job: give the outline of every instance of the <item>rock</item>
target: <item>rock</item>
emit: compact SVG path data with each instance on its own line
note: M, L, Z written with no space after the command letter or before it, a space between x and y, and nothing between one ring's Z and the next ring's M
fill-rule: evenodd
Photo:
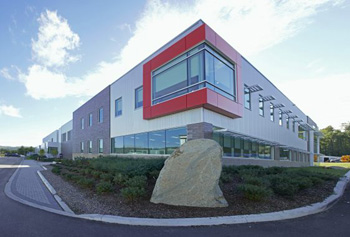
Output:
M173 154L166 160L158 178L151 198L151 202L156 203L161 203L171 205L201 207L226 207L228 205L218 184L222 168L222 148L217 142L207 139L195 139L187 142L173 152Z

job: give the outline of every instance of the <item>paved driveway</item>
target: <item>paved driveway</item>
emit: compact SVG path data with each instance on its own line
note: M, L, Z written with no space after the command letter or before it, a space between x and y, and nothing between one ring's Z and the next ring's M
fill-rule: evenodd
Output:
M15 164L19 164L20 159L16 158L0 158L0 237L15 236L46 236L115 236L281 236L285 237L290 236L350 236L350 191L348 187L342 199L333 207L328 211L315 215L297 219L284 221L253 224L245 224L224 226L204 227L182 227L178 228L168 227L144 227L109 224L67 217L58 215L24 205L8 198L4 193L4 187L16 168Z

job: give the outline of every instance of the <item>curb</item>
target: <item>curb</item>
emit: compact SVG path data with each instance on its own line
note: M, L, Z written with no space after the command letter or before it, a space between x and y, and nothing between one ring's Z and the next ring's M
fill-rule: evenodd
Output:
M44 184L54 197L55 199L64 211L73 214L75 214L62 199L58 196L56 191L46 179L41 173L38 169L37 173Z
M48 208L23 200L13 195L10 189L10 185L19 169L17 169L10 179L5 188L5 192L7 196L15 200L30 206L38 208L53 213L76 218L98 221L109 223L120 224L146 226L166 226L177 227L200 226L222 225L227 224L238 224L263 222L284 220L302 217L318 213L326 210L336 203L344 193L346 186L350 180L350 171L347 172L337 183L334 189L334 193L323 201L307 206L289 210L267 213L246 215L211 217L191 218L179 218L165 219L147 218L127 217L96 214L85 214L77 215L72 212L66 211L61 211ZM59 198L60 202L65 204L56 193L54 198ZM45 178L44 178L47 184L54 190ZM40 172L40 177L42 176Z

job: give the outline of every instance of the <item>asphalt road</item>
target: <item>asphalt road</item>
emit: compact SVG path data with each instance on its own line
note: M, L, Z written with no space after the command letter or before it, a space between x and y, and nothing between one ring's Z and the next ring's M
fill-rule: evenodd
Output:
M326 212L302 218L276 222L259 223L205 227L145 227L110 224L67 217L54 214L30 207L16 202L8 198L3 191L8 180L16 169L14 168L3 168L2 164L19 164L20 158L0 158L0 237L15 236L37 237L44 236L46 237L63 236L67 237L72 236L148 236L253 236L281 236L285 237L292 236L315 236L319 237L324 236L350 236L350 194L349 185L342 199Z

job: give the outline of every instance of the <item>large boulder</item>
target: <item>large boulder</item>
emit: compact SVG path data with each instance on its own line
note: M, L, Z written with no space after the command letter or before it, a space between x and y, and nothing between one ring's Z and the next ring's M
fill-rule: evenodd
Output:
M228 205L218 184L222 169L222 148L217 142L207 139L195 139L187 142L180 147L166 160L158 178L151 198L151 202L182 206L205 207L226 207Z

